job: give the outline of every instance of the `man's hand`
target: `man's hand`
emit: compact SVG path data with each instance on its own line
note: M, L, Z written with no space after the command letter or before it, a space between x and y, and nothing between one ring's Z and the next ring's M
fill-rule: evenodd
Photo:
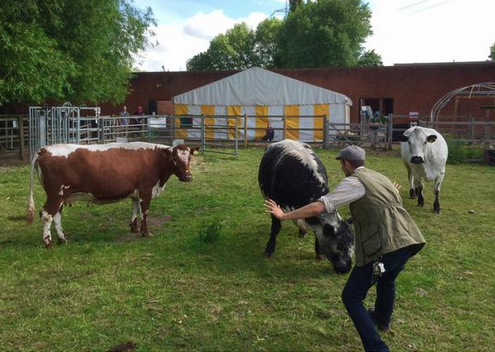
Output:
M278 219L281 220L283 220L284 213L280 206L276 204L273 200L269 199L267 200L265 200L265 205L264 203L265 211L266 212L270 213Z
M402 186L398 183L394 181L393 183L394 187L398 190L396 191L400 191L400 190Z

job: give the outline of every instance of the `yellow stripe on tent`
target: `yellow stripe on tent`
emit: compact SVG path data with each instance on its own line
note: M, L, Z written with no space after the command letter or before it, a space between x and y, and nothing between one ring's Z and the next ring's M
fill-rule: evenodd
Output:
M204 118L205 130L205 138L208 139L214 139L215 137L215 128L214 130L215 122L215 118L213 117L215 114L215 106L213 105L201 105L201 114L206 117Z
M264 137L265 133L265 130L267 126L268 120L267 116L269 111L269 107L267 106L256 106L255 111L256 118L255 127L256 127L255 134L255 140L260 140Z
M234 118L229 118L228 121L228 139L235 139L235 126L236 122ZM228 116L241 116L241 106L227 106L227 114ZM238 123L238 127L240 130L241 126L241 118L237 117Z
M286 123L286 133L285 138L296 140L299 140L299 105L286 105L284 108L285 119Z
M314 106L314 112L313 114L315 115L314 120L314 141L322 141L323 139L323 130L324 126L322 117L319 116L324 115L328 122L329 118L329 111L330 105L328 104L317 104L315 105Z
M187 139L188 135L188 133L187 129L183 128L181 128L181 118L176 116L175 121L175 131L176 129L175 137L178 138ZM177 115L187 115L188 113L188 105L182 104L174 104L174 114Z

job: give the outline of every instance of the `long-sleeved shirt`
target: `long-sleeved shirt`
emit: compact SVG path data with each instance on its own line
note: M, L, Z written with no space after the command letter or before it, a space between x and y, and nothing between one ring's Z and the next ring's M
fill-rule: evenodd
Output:
M323 203L327 212L331 213L335 211L337 207L349 204L361 198L365 195L366 191L364 186L357 177L351 175L347 177L338 185L337 185L333 191L319 198L318 201ZM359 167L355 170L365 167Z

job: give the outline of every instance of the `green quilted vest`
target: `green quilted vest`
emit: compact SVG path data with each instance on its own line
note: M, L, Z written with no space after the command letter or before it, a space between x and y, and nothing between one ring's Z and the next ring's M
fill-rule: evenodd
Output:
M390 180L379 172L364 168L359 168L351 175L358 178L366 189L365 195L360 199L350 204L350 210L354 221L355 237L355 249L356 265L361 266L365 265L384 254L409 246L414 245L413 256L424 246L425 241L419 229L407 211L403 208L401 197Z

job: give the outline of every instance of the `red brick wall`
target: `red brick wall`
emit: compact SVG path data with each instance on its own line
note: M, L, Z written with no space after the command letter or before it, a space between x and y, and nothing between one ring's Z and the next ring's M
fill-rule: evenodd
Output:
M278 70L278 72L297 79L345 94L354 102L351 111L351 121L358 121L359 98L394 98L394 115L406 115L411 111L418 111L423 119L429 115L431 109L436 102L452 90L478 83L489 82L495 82L495 62L482 62L478 63L425 64L392 66L370 68L336 69ZM480 109L478 104L473 110L464 109L463 114L477 114L485 117L485 112ZM449 104L442 110L442 114L454 114L453 104ZM485 105L493 100L485 100Z
M351 121L358 121L359 101L363 98L392 98L394 102L394 115L407 115L409 111L417 111L423 119L428 117L431 109L437 101L452 90L478 83L487 82L495 82L495 62L473 62L467 63L418 64L364 68L328 68L306 69L281 69L273 71L281 74L347 95L354 102L351 111ZM209 72L149 72L137 73L131 84L133 91L126 99L125 104L130 112L134 112L139 105L143 106L145 112L150 113L148 108L150 100L166 101L177 95L202 86L233 74L238 71L213 71ZM495 104L493 99L478 100L469 102L461 101L459 114L486 117L486 110L480 109L480 105L486 105ZM101 104L103 115L117 114L121 107L108 104ZM454 115L453 101L442 110L442 115Z

